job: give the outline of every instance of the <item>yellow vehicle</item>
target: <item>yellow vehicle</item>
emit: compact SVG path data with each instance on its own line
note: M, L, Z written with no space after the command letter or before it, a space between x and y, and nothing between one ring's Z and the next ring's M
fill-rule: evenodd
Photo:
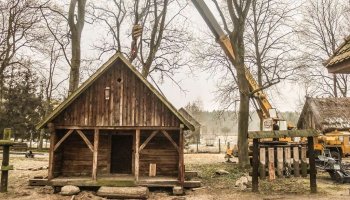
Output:
M350 156L350 132L348 131L340 131L337 130L330 132L315 138L314 145L315 151L320 155L322 154L325 149L329 149L330 153L333 158L341 160L341 158L348 156Z

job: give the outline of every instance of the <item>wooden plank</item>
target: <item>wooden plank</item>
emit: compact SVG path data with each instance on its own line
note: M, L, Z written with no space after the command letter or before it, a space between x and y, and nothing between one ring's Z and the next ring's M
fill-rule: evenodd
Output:
M261 149L260 147L260 156L259 154L260 162L259 168L260 174L259 172L260 176L260 180L261 178L262 180L266 178L266 150L263 146Z
M145 130L179 130L179 127L171 126L135 126L137 127L129 126L103 126L103 129L106 130L135 130L136 127L136 129ZM81 126L63 125L58 125L57 127L56 125L56 129L67 129L78 130L76 129L83 130L89 130L99 128L100 130L101 126Z
M180 184L182 187L183 189L184 185L184 178L185 174L184 161L184 154L183 150L184 146L184 136L183 127L181 123L180 127L179 138L179 145L180 145L178 149L179 155L179 178Z
M94 132L94 141L93 156L93 160L92 175L92 179L95 180L96 180L97 176L98 157L99 141L99 129L95 129Z
M91 151L91 152L95 151L93 149L93 146L90 142L86 137L84 133L80 130L76 130L77 132L81 137L87 145Z
M153 131L151 134L141 146L140 145L139 152L141 152L149 142L159 131L157 130L158 131Z
M37 179L33 178L35 179L29 179L29 181L28 185L31 186L44 186L49 185L49 183L48 179Z
M154 163L150 163L149 168L149 176L152 177L156 176L156 164Z
M307 150L306 147L301 147L301 171L302 177L307 177L307 159L306 154Z
M138 181L139 177L139 152L140 136L140 129L136 129L135 138L135 163L134 167L135 167L134 171L135 175L135 180Z
M274 159L275 161L274 156L274 148L268 148L269 166L268 164L269 172L269 178L270 182L271 180L275 180L275 172Z
M319 132L317 130L313 129L308 129L304 130L288 130L270 131L249 131L248 134L248 138L252 139L255 138L276 138L295 137L301 137L318 136L319 134Z
M316 193L317 191L316 176L316 172L315 157L314 146L313 137L309 137L307 138L308 142L308 150L309 156L308 154L309 159L310 169L310 187L311 193Z
M285 147L284 149L284 153L285 167L285 171L286 177L290 177L291 173L291 148L289 147Z
M184 181L184 183L183 187L186 188L197 188L201 187L201 181Z
M299 177L300 175L299 160L299 147L295 146L297 147L293 147L293 169L294 175L295 177Z
M101 186L97 192L97 194L98 196L105 197L109 199L148 199L149 195L149 191L147 187L111 187Z
M164 134L164 135L172 144L179 153L180 150L178 146L171 137L165 130L160 131Z
M283 162L284 164L283 157L283 147L277 147L277 173L278 177L283 177Z
M49 161L48 178L50 181L54 176L53 177L54 168L54 164L55 166L54 159L55 161L54 156L55 151L54 149L55 143L57 139L57 137L55 131L53 130L50 134L50 144Z
M54 147L54 151L56 151L58 148L66 139L67 138L72 134L74 130L72 130L72 129L68 131L59 141L59 143L58 141Z
M253 139L253 166L252 183L252 190L253 192L257 192L259 191L258 186L258 178L259 160L259 140L257 139ZM264 156L265 158L265 153Z

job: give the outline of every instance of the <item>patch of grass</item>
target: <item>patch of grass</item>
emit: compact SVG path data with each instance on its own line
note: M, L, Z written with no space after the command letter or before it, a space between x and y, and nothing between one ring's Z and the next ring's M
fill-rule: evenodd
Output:
M263 194L306 194L310 192L309 184L309 180L308 179L300 178L281 178L272 181L264 180L259 180L259 191Z
M237 179L246 174L248 174L248 170L243 170L239 168L237 164L229 163L216 163L214 164L192 164L186 165L186 170L197 171L198 171L199 177L202 182L203 185L215 188L233 188ZM216 171L221 169L229 172L229 174L223 175L219 175L215 174Z

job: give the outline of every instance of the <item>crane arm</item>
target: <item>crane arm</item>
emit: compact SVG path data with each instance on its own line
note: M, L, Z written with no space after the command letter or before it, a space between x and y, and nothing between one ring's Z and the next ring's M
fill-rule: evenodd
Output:
M230 38L226 35L212 13L203 0L192 0L193 3L215 37L217 42L218 42L231 62L235 62L235 58L234 51ZM259 118L264 119L270 117L269 111L273 108L267 98L266 94L261 90L258 84L246 66L244 66L245 70L245 76L248 82L250 91L251 92L257 91L253 95L259 105L260 109L258 110Z

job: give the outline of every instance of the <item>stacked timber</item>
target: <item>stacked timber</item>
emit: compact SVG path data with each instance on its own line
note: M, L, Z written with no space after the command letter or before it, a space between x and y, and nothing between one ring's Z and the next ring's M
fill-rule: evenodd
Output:
M292 146L289 145L285 146L279 146L271 147L261 146L259 150L259 173L260 179L265 179L267 174L270 181L276 179L276 175L280 178L285 177L289 177L292 173L296 177L307 177L308 170L309 164L309 160L307 157L307 148L304 146Z

